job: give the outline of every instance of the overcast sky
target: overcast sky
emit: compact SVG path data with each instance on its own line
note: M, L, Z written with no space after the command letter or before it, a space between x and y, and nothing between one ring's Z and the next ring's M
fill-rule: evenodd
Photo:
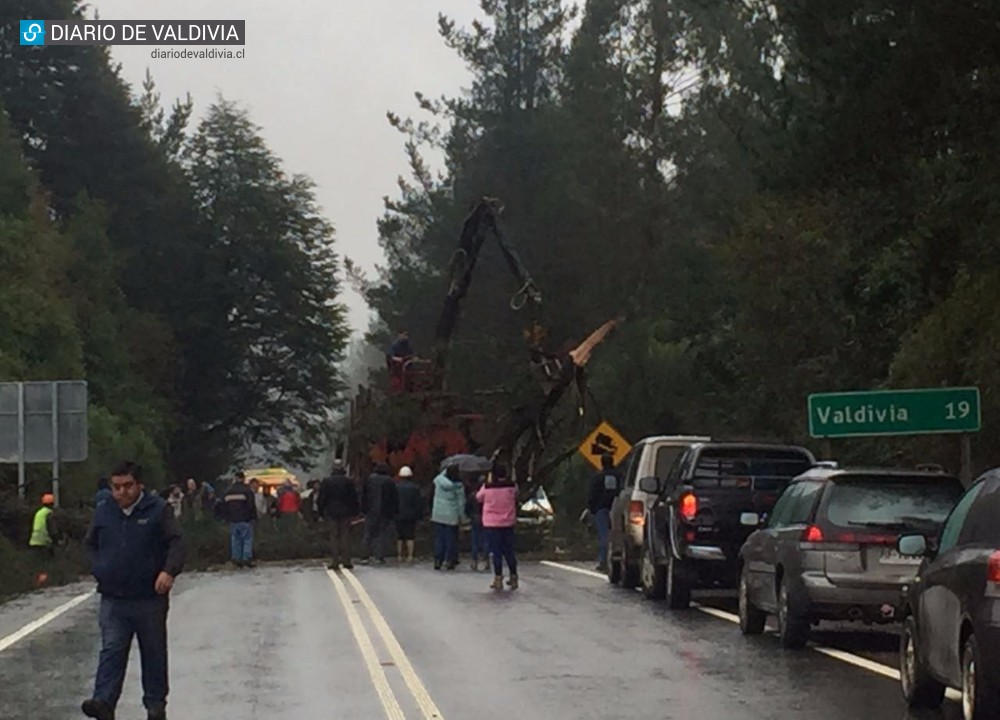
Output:
M466 27L479 13L478 0L215 0L210 3L199 0L91 0L103 20L246 20L246 59L151 59L151 46L113 46L112 52L126 79L138 89L148 67L167 106L190 91L198 114L220 94L246 107L271 148L283 160L286 171L308 174L317 184L317 197L326 215L335 225L338 251L370 270L382 259L376 227L384 195L395 196L397 177L407 171L402 137L384 118L387 110L416 117L421 115L413 96L416 90L432 97L457 95L469 82L469 74L455 53L446 47L436 31L439 11ZM364 330L367 316L360 298L352 293L347 297L353 329Z

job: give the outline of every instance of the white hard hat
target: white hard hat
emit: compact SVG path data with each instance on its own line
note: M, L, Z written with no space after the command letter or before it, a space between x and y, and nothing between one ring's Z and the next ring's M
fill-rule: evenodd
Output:
M409 466L403 466L400 470L398 475L402 478L409 478L413 476L413 472Z

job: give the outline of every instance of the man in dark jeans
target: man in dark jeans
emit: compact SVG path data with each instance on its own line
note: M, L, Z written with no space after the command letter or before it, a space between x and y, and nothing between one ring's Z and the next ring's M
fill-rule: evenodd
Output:
M236 567L254 567L253 558L254 524L257 519L257 509L254 493L245 482L245 474L241 471L236 473L234 483L224 492L222 509L224 518L230 523L231 560Z
M114 502L104 502L97 508L85 540L101 599L99 617L102 642L93 698L83 702L84 715L101 720L114 720L116 707L122 691L133 637L137 635L140 647L144 705L150 720L166 720L166 703L168 692L167 637L168 598L176 577L183 569L185 552L179 527L169 506L164 499L144 492L140 465L123 461L111 475L110 487Z
M337 459L334 463L331 476L325 479L319 487L318 510L319 514L330 522L331 558L330 569L338 570L342 564L345 569L353 568L351 561L351 527L354 520L359 514L359 506L356 488L353 481L346 476L342 462Z
M389 537L398 509L398 495L389 466L383 463L375 466L374 471L363 484L361 503L362 511L366 517L364 530L362 563L367 564L371 555L375 555L380 564L385 564L385 559Z
M614 467L613 456L605 453L602 457L602 470L593 476L589 489L588 498L588 508L594 520L598 536L598 562L597 571L602 572L607 572L608 552L608 543L610 531L610 512L612 505L620 490L620 482Z

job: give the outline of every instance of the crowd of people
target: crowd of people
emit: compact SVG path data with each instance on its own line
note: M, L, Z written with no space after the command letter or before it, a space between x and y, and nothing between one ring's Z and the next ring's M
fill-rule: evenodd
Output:
M496 465L490 473L471 480L464 479L456 466L451 466L433 478L431 499L425 498L410 467L404 466L394 475L386 464L378 464L359 487L348 477L342 463L336 462L329 477L321 482L315 495L317 517L330 524L331 569L352 568L353 527L362 524L360 562L385 564L392 550L392 536L396 539L395 555L401 564L413 563L417 528L425 518L429 507L433 538L434 570L454 570L459 565L459 529L467 523L471 531L471 568L476 571L488 569L492 557L495 579L492 587L499 589L503 581L503 561L507 563L510 588L517 588L517 567L513 541L517 504L517 490L503 465Z
M465 478L456 465L449 466L433 479L431 497L426 499L409 466L393 474L387 465L379 465L358 487L338 460L325 480L311 483L302 495L289 483L272 497L238 471L221 496L210 483L188 482L159 493L144 486L141 466L125 460L106 478L101 478L94 500L95 509L85 540L101 600L99 619L102 641L92 696L81 704L84 715L99 720L112 720L121 694L133 637L138 637L142 663L143 698L148 720L166 720L167 678L167 617L170 593L176 577L183 571L186 555L182 532L185 519L215 517L229 523L232 562L240 566L253 566L254 524L270 515L297 517L305 513L329 526L331 558L329 568L335 571L352 568L353 528L363 523L361 562L386 563L393 534L399 563L413 563L417 528L431 510L434 570L453 570L459 565L459 530L467 522L471 530L471 563L473 570L493 568L492 590L503 590L505 564L509 588L518 589L518 564L514 546L519 490L504 465L495 464L486 474ZM35 516L29 545L39 551L52 551L54 497L46 493ZM613 484L607 476L615 474L608 464L591 485L591 508L600 515Z
M378 464L360 485L349 478L341 461L335 462L330 475L322 481L311 481L303 494L289 484L273 495L262 492L255 480L247 482L243 472L237 472L232 483L216 500L212 486L191 484L185 492L172 487L166 499L180 518L210 511L229 524L231 562L238 567L253 567L254 526L264 517L299 517L327 525L330 545L330 569L353 568L356 528L360 525L359 563L385 565L392 552L395 537L395 556L400 564L413 564L418 526L430 515L435 570L453 570L458 567L460 528L467 525L470 530L471 566L474 571L488 570L491 562L495 573L494 589L502 587L504 561L507 565L509 587L517 588L517 567L513 541L517 507L517 489L503 465L496 465L491 472L471 479L463 477L456 466L449 467L432 480L430 497L425 497L410 468L403 465L395 475L386 464Z

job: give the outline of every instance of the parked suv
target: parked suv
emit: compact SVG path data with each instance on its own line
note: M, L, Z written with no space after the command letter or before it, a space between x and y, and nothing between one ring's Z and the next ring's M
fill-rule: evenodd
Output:
M666 597L671 608L686 608L690 603L691 589L701 587L735 587L737 583L739 550L753 529L740 523L745 513L768 514L790 481L814 465L815 459L807 449L792 445L708 442L691 445L678 459L664 483L657 478L645 478L640 481L641 490L659 495L648 512L642 551L640 579L647 596L657 599Z
M613 584L621 583L626 588L633 589L639 584L641 548L643 543L643 531L647 511L657 497L657 493L650 493L640 489L640 480L647 478L665 479L678 457L694 443L711 441L709 437L693 436L656 436L645 438L635 445L618 466L622 479L622 489L612 506L610 513L611 527L609 546L608 579Z
M941 705L947 685L958 687L962 693L962 707L964 720L985 720L1000 717L1000 519L1000 469L994 469L982 476L966 493L952 511L939 534L923 533L901 536L897 548L901 553L922 562L916 580L907 587L904 625L901 638L900 671L903 694L911 707L933 707Z
M920 559L900 555L895 546L901 533L920 531L934 536L964 490L958 478L941 472L887 469L840 468L825 463L796 478L780 498L763 528L751 534L740 553L739 605L740 627L744 634L763 633L767 614L776 614L782 646L798 649L806 644L811 625L821 620L851 620L872 623L896 622L902 606L904 586L914 578ZM754 513L742 518L750 526L759 520Z

